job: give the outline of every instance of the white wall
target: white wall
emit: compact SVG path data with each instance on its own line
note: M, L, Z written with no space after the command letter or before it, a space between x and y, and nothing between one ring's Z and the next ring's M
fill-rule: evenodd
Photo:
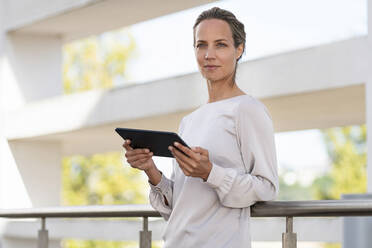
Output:
M7 69L5 77L7 81L5 90L7 91L6 105L7 112L13 110L22 106L23 104L42 99L60 95L63 93L62 86L62 45L61 38L57 36L36 35L22 34L8 34L5 40L5 49L6 53L5 58Z
M116 29L136 23L179 11L215 1L216 0L190 0L186 1L160 0L155 1L151 0L58 0L51 1L45 0L2 0L3 4L7 7L7 12L5 13L6 29L12 31L19 33L31 33L49 35L53 35L57 34L61 36L66 40L71 40L101 33L110 30Z
M2 5L5 6L7 11L4 13L5 25L6 29L15 29L26 26L30 25L32 23L36 23L41 20L58 15L62 13L67 12L72 9L78 8L84 6L97 2L96 0L56 0L52 1L46 0L19 0L15 1L11 0L2 0Z
M26 185L26 189L31 201L33 207L54 206L60 205L61 201L61 163L62 159L61 152L61 144L58 142L46 142L14 141L9 143L11 152L15 160L22 182ZM13 193L14 197L19 197Z
M37 206L60 205L61 178L60 174L61 154L61 145L57 142L11 142L4 136L4 128L9 120L6 113L10 113L36 101L62 94L62 77L61 36L5 33L4 15L1 15L0 28L0 121L0 208L15 208ZM8 14L8 6L1 3L0 9ZM26 128L27 120L20 124Z

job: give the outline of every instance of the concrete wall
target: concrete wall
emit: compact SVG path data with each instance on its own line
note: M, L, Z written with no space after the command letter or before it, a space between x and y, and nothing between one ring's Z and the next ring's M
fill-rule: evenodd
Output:
M61 39L57 37L20 34L12 34L3 32L1 36L2 44L2 85L1 95L2 101L2 118L1 133L4 138L4 127L9 121L8 114L40 100L62 94L61 69ZM0 186L2 193L0 207L18 207L52 205L59 205L60 185L60 148L54 146L47 142L19 142L11 144L6 137L1 140L1 162L2 172ZM28 120L24 120L20 125L27 129ZM51 176L48 180L42 180L40 176L44 174L45 178Z
M154 1L150 0L61 0L50 1L46 0L23 0L17 1L7 0L3 0L3 4L7 10L5 13L5 28L9 31L13 31L19 33L28 33L48 35L59 35L66 41L97 34L161 16L215 1L216 0L191 0L185 1L163 0Z
M57 36L18 34L13 34L7 33L5 40L5 52L6 74L5 76L7 80L5 89L6 93L6 107L7 111L12 111L23 106L27 103L61 95L63 93L62 88L62 45L61 38Z

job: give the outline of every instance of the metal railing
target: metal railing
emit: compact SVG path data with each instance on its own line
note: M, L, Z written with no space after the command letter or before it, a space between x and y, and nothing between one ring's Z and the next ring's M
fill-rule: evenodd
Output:
M372 200L324 200L320 201L279 201L259 202L251 207L251 217L286 217L286 232L282 234L282 248L297 248L297 235L293 231L293 217L321 217L362 216L372 216ZM14 209L0 210L0 218L41 218L41 228L38 233L38 248L48 248L48 231L45 224L46 218L100 218L123 217L139 217L143 218L143 230L140 231L140 248L151 248L151 231L148 230L148 217L160 217L160 214L152 209L150 205L122 205L106 206L85 206L63 207L32 208L28 209Z

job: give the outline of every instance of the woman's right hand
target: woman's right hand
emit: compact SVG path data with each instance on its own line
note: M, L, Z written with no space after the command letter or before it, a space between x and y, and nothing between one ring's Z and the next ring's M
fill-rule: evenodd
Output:
M152 169L156 168L155 164L152 158L153 154L153 153L148 150L150 149L133 149L130 145L131 142L128 138L123 145L123 146L126 150L125 157L127 158L127 162L129 163L131 167L136 168L142 170L146 172Z

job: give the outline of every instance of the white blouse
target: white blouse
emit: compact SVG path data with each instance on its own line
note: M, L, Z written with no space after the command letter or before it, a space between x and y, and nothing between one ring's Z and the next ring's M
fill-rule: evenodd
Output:
M188 248L192 247L217 248L246 248L251 246L250 235L250 206L259 201L274 200L278 193L278 176L273 124L269 112L263 103L249 95L241 95L203 105L182 119L178 133L189 146L199 146L208 150L210 160L213 166L206 183L200 178L185 176L179 167L177 161L173 158L173 171L170 180L163 175L159 184L155 186L150 183L150 203L167 221L163 236L165 248ZM164 197L168 200L169 206L165 202Z

